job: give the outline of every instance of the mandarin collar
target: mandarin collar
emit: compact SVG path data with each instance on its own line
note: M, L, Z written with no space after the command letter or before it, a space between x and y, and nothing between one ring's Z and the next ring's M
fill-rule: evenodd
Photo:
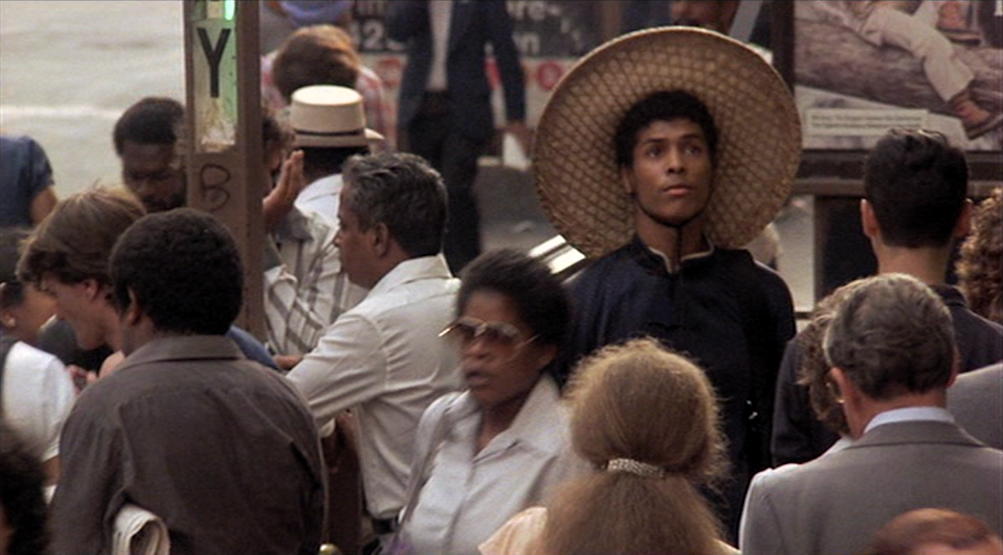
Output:
M681 257L679 266L673 268L668 257L659 251L647 245L639 236L635 234L629 246L630 251L644 268L654 272L659 270L670 275L675 274L697 262L708 259L715 253L716 247L707 236L703 236L704 240L709 247L705 250L693 253Z

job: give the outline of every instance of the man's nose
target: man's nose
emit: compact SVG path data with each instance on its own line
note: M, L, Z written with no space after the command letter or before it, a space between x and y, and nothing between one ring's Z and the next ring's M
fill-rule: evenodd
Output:
M479 359L487 357L490 354L490 350L487 346L482 336L477 336L472 339L461 348L461 354L465 357Z
M669 173L680 173L685 171L682 154L678 148L669 148L665 154L666 160L666 171Z

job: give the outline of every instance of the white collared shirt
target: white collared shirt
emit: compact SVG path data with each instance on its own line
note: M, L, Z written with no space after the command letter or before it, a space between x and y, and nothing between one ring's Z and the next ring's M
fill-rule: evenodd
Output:
M930 406L919 406L917 407L907 407L889 410L878 414L869 421L864 430L863 434L880 425L910 421L938 421L951 423L955 422L953 417L945 408Z
M74 404L76 396L72 382L59 359L28 344L18 341L11 346L1 373L3 382L0 390L3 419L20 437L29 453L40 461L47 461L59 454L59 440L62 427Z
M453 7L453 0L435 0L428 3L429 20L432 38L432 57L429 75L425 90L434 91L445 91L448 87L447 72L446 68L448 55L450 28L450 23Z
M338 212L340 200L339 196L342 188L342 177L340 173L327 176L316 180L307 185L296 198L294 206L305 214L318 214L324 222L334 230L338 230Z
M587 465L572 452L567 431L568 417L560 403L558 390L552 378L543 377L537 383L509 428L497 435L479 452L474 452L482 414L477 401L467 392L458 397L443 417L449 419L448 434L439 447L406 527L405 534L416 553L458 554L476 554L480 543L487 539L512 516L530 506L541 504L553 486L578 473L586 471Z
M326 424L341 410L353 407L358 424L360 461L368 512L375 518L392 518L403 506L417 424L425 409L439 396L459 388L460 382L454 350L437 335L452 319L459 280L452 278L443 256L439 255L406 260L399 264L377 283L362 302L340 316L326 331L315 349L287 375L307 399L310 409L320 427Z

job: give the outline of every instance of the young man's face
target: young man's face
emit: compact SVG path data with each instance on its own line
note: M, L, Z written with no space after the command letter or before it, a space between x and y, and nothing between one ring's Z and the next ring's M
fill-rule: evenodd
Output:
M109 330L106 329L104 316L106 312L114 310L107 299L105 287L90 279L75 283L66 283L51 275L45 275L42 280L42 289L51 295L55 300L55 313L58 318L66 321L74 331L79 348L90 350L106 344Z
M149 213L163 211L183 206L185 202L185 182L184 169L172 144L144 144L125 140L122 145L121 159L122 163L122 178L125 184L139 199Z
M620 170L626 192L634 197L637 218L647 218L662 225L679 226L688 223L703 212L710 198L713 175L713 165L705 134L698 124L688 119L679 118L668 121L656 120L640 130L633 151L633 165Z

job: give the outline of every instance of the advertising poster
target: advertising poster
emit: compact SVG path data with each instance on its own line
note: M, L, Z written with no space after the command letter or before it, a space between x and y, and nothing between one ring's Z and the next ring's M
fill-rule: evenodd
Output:
M813 0L794 2L794 77L796 98L802 115L805 149L834 150L866 150L891 127L922 127L943 132L953 143L970 151L1000 151L1003 134L1003 46L1000 41L1003 24L1003 0Z

